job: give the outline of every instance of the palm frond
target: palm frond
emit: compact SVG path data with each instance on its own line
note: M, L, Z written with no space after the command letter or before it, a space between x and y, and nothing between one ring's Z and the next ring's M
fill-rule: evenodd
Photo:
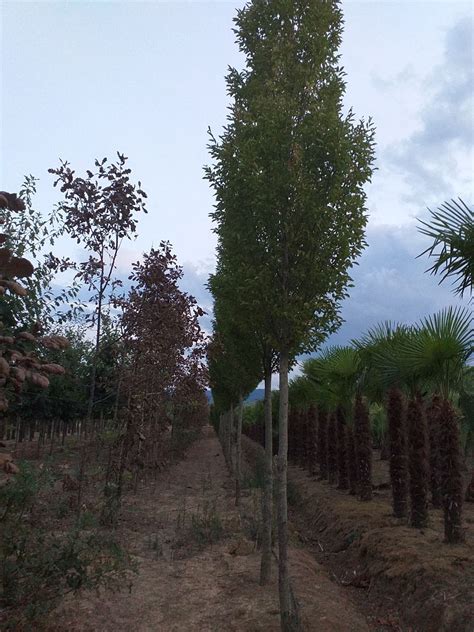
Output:
M432 239L433 243L418 256L426 255L435 259L434 263L427 271L433 274L441 274L440 283L449 278L453 278L454 292L463 296L466 291L472 294L472 289L474 273L474 213L461 198L443 203L435 212L430 210L431 216L430 221L419 220L420 225L418 229L420 233Z
M467 307L447 307L437 313L422 320L413 335L399 345L398 354L401 362L412 374L436 384L447 398L450 392L458 387L463 377L465 364L472 353L474 343L473 320L472 312Z
M339 405L344 406L348 411L361 373L362 366L359 352L356 348L349 346L334 346L323 351L319 357L307 360L303 366L303 374L317 386L325 400L333 408Z

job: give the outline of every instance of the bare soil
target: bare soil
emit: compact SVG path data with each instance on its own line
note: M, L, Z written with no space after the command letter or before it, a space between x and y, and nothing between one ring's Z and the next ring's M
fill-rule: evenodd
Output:
M368 614L370 622L378 623L381 629L389 629L418 632L474 632L474 504L465 503L464 518L467 542L461 545L448 545L443 542L443 518L441 510L430 509L430 525L424 530L414 529L392 516L389 482L388 462L375 459L374 464L374 499L370 502L362 502L323 481L312 478L301 468L290 466L289 471L291 508L290 517L294 540L299 540L306 551L311 550L314 558L328 570L337 585L346 587L346 594Z
M74 632L85 631L117 632L124 631L145 632L152 631L247 632L256 631L277 632L280 628L279 619L276 562L271 585L264 587L258 585L260 558L257 540L260 490L245 489L241 512L234 507L233 484L228 474L220 446L214 432L208 427L203 430L203 437L191 447L185 459L159 475L156 481L139 486L138 493L126 495L118 533L138 564L138 574L132 578L130 588L117 593L84 594L66 599L62 607L53 614L50 630ZM292 580L304 630L323 632L368 632L375 629L358 609L344 587L335 584L328 573L315 559L311 552L297 546L292 548L290 557Z

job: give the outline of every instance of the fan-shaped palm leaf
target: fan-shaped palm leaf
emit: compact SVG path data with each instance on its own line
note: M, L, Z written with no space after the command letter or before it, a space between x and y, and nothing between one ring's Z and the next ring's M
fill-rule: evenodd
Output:
M362 355L365 365L364 388L373 395L372 401L381 401L384 392L391 386L406 386L412 390L416 387L419 377L413 370L412 366L406 362L401 349L409 345L416 333L416 328L387 322L375 327L355 343L363 347Z
M305 362L303 369L304 374L322 390L327 403L334 407L340 405L348 409L352 401L360 375L362 366L358 350L350 346L337 346L326 349L318 358L311 359Z
M474 273L474 212L460 199L441 204L437 211L430 211L431 215L430 221L419 220L420 224L419 232L433 239L433 244L418 256L427 254L435 259L434 263L427 271L433 274L441 274L440 283L448 278L453 277L454 291L462 296L467 291L472 293L472 289Z
M383 374L391 368L394 373L393 362L393 348L401 338L407 334L409 328L402 324L386 321L376 325L370 329L358 339L351 341L358 350L363 367L360 380L360 386L371 402L382 403L387 386L398 380L398 373L386 375Z
M297 409L307 409L312 404L317 402L318 396L318 389L315 383L304 376L298 376L290 381L289 388L289 399L290 407Z
M423 320L407 339L401 341L397 350L397 355L399 363L408 374L434 383L445 398L449 398L451 390L459 388L462 381L465 364L473 350L474 338L472 313L469 309L462 307L449 307Z

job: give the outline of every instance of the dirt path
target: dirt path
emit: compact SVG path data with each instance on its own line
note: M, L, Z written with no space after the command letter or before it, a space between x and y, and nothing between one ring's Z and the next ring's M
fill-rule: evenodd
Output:
M242 514L237 514L233 502L233 486L226 469L220 445L212 430L205 427L202 438L195 443L184 460L159 476L156 483L143 486L139 493L125 498L120 533L140 567L130 591L85 595L69 600L55 617L54 630L117 632L180 632L279 631L278 594L275 567L273 583L263 588L258 585L260 556L251 537L259 511L258 504L259 491L245 493ZM305 630L323 632L368 632L368 625L341 588L335 585L310 554L303 549L292 549L291 554L291 572Z

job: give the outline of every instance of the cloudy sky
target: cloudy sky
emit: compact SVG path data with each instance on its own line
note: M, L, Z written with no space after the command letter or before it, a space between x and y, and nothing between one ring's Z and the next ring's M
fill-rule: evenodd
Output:
M232 30L232 18L242 1L186 2L152 2L76 1L39 2L1 1L1 129L0 172L2 190L17 191L25 172L40 177L37 207L47 211L58 198L46 169L67 158L78 171L92 166L94 157L112 156L117 149L129 155L131 168L149 195L149 215L141 220L138 240L124 247L119 265L124 274L139 254L164 238L171 241L185 270L184 286L209 310L211 302L204 285L214 263L214 240L208 215L214 200L206 182L202 178L202 167L207 161L207 126L217 134L225 121L227 101L224 78L228 65L241 65ZM423 272L428 262L414 258L427 245L415 230L415 219L449 198L459 196L473 204L473 6L471 2L353 1L342 2L346 25L341 57L347 73L346 107L353 106L356 116L373 116L377 129L377 169L372 184L367 187L370 216L367 249L354 273L355 286L342 311L347 322L332 340L342 344L378 321L389 319L410 322L455 301L448 287L443 287Z

